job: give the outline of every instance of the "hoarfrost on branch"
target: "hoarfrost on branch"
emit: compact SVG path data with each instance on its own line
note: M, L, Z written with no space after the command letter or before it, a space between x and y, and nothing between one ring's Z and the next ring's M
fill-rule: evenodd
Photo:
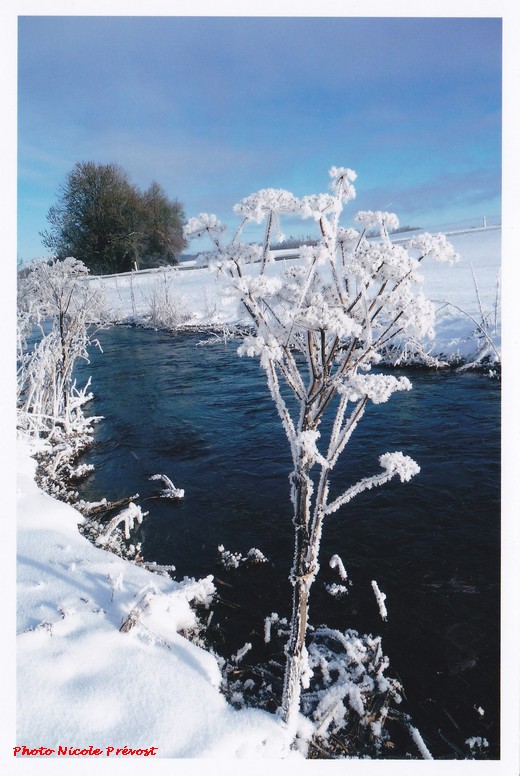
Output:
M423 339L433 335L434 305L421 294L419 267L428 254L437 260L453 261L457 256L443 235L422 235L406 245L392 244L388 233L399 224L394 213L363 211L357 215L360 231L339 224L344 205L355 198L355 172L345 167L330 168L330 192L298 198L283 189L264 189L245 198L233 208L243 219L229 241L216 216L203 214L187 223L185 237L206 234L213 241L212 267L227 279L229 289L237 295L249 317L250 329L238 350L240 356L258 357L291 449L293 469L290 475L294 533L294 562L290 577L293 587L293 605L282 701L282 716L292 734L296 735L301 689L310 676L306 640L309 592L319 568L318 557L324 521L362 491L381 485L396 476L405 483L420 471L418 464L400 451L383 454L379 459L383 471L352 484L330 502L329 495L334 468L369 404L383 404L396 392L412 389L407 378L370 372L387 354L395 364L399 351L425 358ZM271 248L274 234L280 233L280 219L287 214L315 221L318 233L317 245L300 247L300 263L296 266L273 261ZM252 246L239 241L249 222L266 223L262 246ZM321 425L325 417L332 419L326 433ZM241 562L229 554L228 562ZM349 705L358 703L353 695ZM374 229L380 237L372 239Z

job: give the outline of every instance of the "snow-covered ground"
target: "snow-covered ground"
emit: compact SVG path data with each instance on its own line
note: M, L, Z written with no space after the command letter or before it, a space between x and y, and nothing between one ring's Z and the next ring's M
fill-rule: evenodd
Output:
M55 501L39 490L34 481L34 465L27 442L21 439L18 446L18 472L17 729L15 738L4 747L50 748L64 761L121 760L148 763L163 758L257 758L286 756L284 731L277 717L256 710L234 711L219 692L219 672L216 660L177 633L194 622L187 599L201 590L201 584L182 585L156 575L90 544L76 529L82 516L69 506ZM425 292L441 309L434 351L472 356L476 340L467 338L475 327L468 315L480 321L479 303L472 275L473 268L483 309L493 314L500 260L501 229L492 228L449 235L462 260L454 266L424 264ZM192 324L231 324L243 320L238 305L226 299L221 281L206 269L186 267L178 270L159 270L87 280L103 296L113 321L148 319L153 302L173 301L181 319ZM120 632L121 623L148 592L149 603L131 632ZM59 755L57 747L86 749L91 746L102 754ZM15 761L47 759L38 755L18 755ZM282 271L285 263L296 259L285 259L276 263L276 271ZM131 749L150 753L125 754ZM302 765L299 754L289 756ZM212 765L211 772L220 772L220 766Z
M494 326L494 314L501 260L501 227L489 227L450 233L448 238L460 256L460 261L453 265L439 264L428 259L420 266L424 280L423 287L426 297L434 301L438 310L434 353L472 358L478 342L472 334L481 320L480 305ZM86 281L105 297L108 316L115 321L149 319L151 307L167 299L177 312L179 323L210 325L234 324L246 319L237 299L230 300L226 295L223 280L206 268L195 268L191 262L176 269L155 270L101 277L91 277ZM298 258L284 259L280 256L294 255L298 251L279 251L273 272L280 273ZM497 333L492 335L495 347L500 351L500 317L497 318ZM399 235L396 241L406 240L406 236Z
M180 584L158 575L92 545L76 528L82 517L77 511L43 493L34 482L35 465L27 442L21 439L18 446L18 470L17 733L14 745L33 750L43 747L56 750L51 756L77 760L111 759L140 761L161 758L231 758L284 756L285 732L278 718L258 710L234 711L219 691L220 674L215 658L177 633L195 623L188 599L203 599L211 584L210 580ZM136 626L126 633L118 628L145 596L149 600ZM60 755L57 748L87 749L91 745L102 754ZM17 758L28 760L32 757L19 752Z

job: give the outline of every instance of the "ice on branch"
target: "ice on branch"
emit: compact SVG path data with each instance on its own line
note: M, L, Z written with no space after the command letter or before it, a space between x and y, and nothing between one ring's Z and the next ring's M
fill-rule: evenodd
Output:
M329 561L329 565L331 569L337 568L341 580L345 581L348 579L348 575L343 563L340 557L336 554L334 554Z
M374 743L377 749L385 739L383 727L392 705L401 703L400 683L383 675L389 664L381 649L381 639L361 635L356 631L348 630L344 633L321 626L310 636L309 663L317 681L317 691L312 688L304 703L313 714L316 735L325 741L332 734L352 729L351 725L361 724L361 729L370 730L373 737L380 740Z
M301 202L301 213L304 218L312 218L317 221L321 219L323 215L334 211L336 203L335 197L328 194L320 194L318 195L309 195L304 197Z
M340 598L348 594L348 588L343 585L335 583L325 584L325 590L332 596L336 598Z
M317 448L317 441L320 436L320 432L313 429L309 429L300 433L296 440L296 445L299 450L303 464L312 467L316 462L326 466L327 462Z
M380 590L376 581L372 579L371 584L378 606L381 617L383 621L387 621L387 617L388 615L385 603L387 596Z
M418 250L422 258L428 255L435 261L444 262L452 264L458 261L460 257L449 242L444 234L431 234L426 232L412 238L408 243L408 248Z
M399 225L399 221L396 214L382 211L360 211L355 215L355 220L360 221L366 230L377 229L382 235L385 231L388 232L397 229Z
M223 545L219 545L217 549L220 555L220 562L227 570L236 569L245 564L254 565L267 562L267 559L263 553L257 548L250 548L250 549L245 557L239 552L232 552L225 549Z
M365 397L366 397L375 404L380 404L386 402L395 391L409 391L413 388L410 380L404 376L397 378L392 375L376 374L356 374L343 382L338 388L338 393L345 396L350 402L356 402Z
M269 277L265 275L255 277L241 277L235 281L234 287L240 297L257 297L261 298L277 294L280 290L282 286L282 280L278 277Z
M299 201L294 195L287 191L281 189L267 188L259 191L245 198L238 203L233 208L234 212L249 220L261 223L267 213L291 213L299 211Z
M114 517L109 523L105 532L96 538L96 543L102 545L106 544L110 538L114 530L122 523L123 525L124 535L127 540L130 538L130 531L134 529L135 522L141 524L143 520L148 514L148 512L142 512L141 507L130 501L128 506Z
M410 734L419 751L421 755L424 760L433 760L433 757L427 747L418 729L411 724L408 725Z
M360 233L356 230L352 228L347 228L339 227L337 234L337 241L339 246L343 248L350 248L355 246L359 241L360 237Z
M305 330L327 330L339 336L347 337L359 335L362 330L359 323L345 311L335 305L331 305L322 293L315 292L309 297L307 305L296 312L296 321L297 325Z
M402 452L396 451L397 452L387 453L381 456L379 460L380 464L390 476L398 475L402 483L409 481L414 476L420 472L420 467L412 458L403 454Z
M283 354L282 349L276 338L271 337L266 342L262 336L255 337L253 336L246 336L243 341L242 345L238 347L237 352L240 357L246 355L250 357L260 356L260 362L263 368L266 368L271 361L277 362L282 360Z
M231 660L237 665L243 658L252 648L252 643L246 642L242 648L238 650L236 654L231 656Z
M349 168L343 167L336 167L334 166L329 169L329 175L332 179L330 186L333 192L345 203L356 197L356 192L354 187L352 184L357 178L357 174Z
M201 237L207 234L223 233L225 232L225 228L219 221L215 215L211 214L202 213L197 217L191 217L183 227L183 232L185 239Z
M225 246L218 245L217 249L207 256L206 263L210 270L217 273L229 273L230 277L235 277L234 285L230 285L227 294L235 296L241 293L236 277L238 268L244 265L252 264L261 260L262 256L262 251L259 245L254 244L248 245L235 241ZM216 241L215 235L212 240Z
M411 340L414 338L424 339L425 338L433 339L434 335L435 309L434 303L424 297L424 293L420 292L415 295L414 304L407 306L403 313L403 328L406 333L410 335Z
M160 493L161 497L166 498L178 500L183 498L185 494L184 489L180 489L174 486L172 482L166 475L162 474L155 474L148 479L153 480L159 480L163 482L166 486Z
M264 625L264 641L266 644L271 642L271 634L272 626L276 623L282 623L286 625L287 623L286 619L281 620L279 616L276 612L274 612L265 618Z
M374 475L371 477L364 478L347 490L324 509L324 514L327 515L334 513L342 506L348 503L356 496L365 491L384 484L388 482L395 475L399 476L401 482L409 481L413 476L420 472L420 468L416 462L411 458L398 451L391 453L386 453L379 458L379 463L386 473Z

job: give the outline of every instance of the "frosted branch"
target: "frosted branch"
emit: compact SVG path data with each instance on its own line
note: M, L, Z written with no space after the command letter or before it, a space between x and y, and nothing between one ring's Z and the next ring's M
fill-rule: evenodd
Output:
M378 606L381 617L383 621L387 621L387 611L385 603L386 598L386 594L382 593L378 586L377 582L372 579L371 584Z
M173 483L166 475L162 474L155 474L148 479L153 480L159 480L163 482L167 487L161 491L161 497L165 498L176 499L174 500L182 499L186 492L182 489L176 488Z
M374 475L371 477L364 478L347 490L339 497L326 507L325 512L326 515L332 514L362 492L384 484L392 479L393 476L399 476L401 482L409 481L414 475L420 472L420 468L412 458L404 455L400 452L383 454L379 460L384 470L383 474Z
M339 575L341 580L345 581L349 578L341 558L336 554L331 557L329 564L331 569L337 568Z

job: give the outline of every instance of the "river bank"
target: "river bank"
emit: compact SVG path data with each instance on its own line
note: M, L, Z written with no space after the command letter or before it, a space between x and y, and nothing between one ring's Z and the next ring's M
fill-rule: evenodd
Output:
M18 728L13 744L35 749L43 746L57 750L59 746L85 747L91 744L105 751L107 747L156 748L155 758L192 758L283 757L285 742L284 732L277 718L259 710L234 711L219 692L220 672L215 658L178 633L196 627L196 619L188 601L209 602L213 587L210 579L178 583L148 571L92 545L76 529L83 518L73 507L56 501L39 490L34 481L35 466L29 443L21 437L18 444L17 633L17 706ZM129 632L119 630L131 611L142 606L138 625Z
M449 239L461 259L451 267L427 260L421 267L424 295L434 302L437 311L434 339L425 343L426 350L436 357L458 363L486 359L492 363L500 359L501 341L500 289L501 244L502 232L500 226L461 231L449 235ZM108 276L89 276L85 280L91 290L103 300L105 318L112 323L134 323L161 329L185 327L225 328L250 323L238 300L230 297L223 278L203 266L191 262L187 265ZM294 251L274 251L276 261L271 274L280 276L285 269L299 263Z

